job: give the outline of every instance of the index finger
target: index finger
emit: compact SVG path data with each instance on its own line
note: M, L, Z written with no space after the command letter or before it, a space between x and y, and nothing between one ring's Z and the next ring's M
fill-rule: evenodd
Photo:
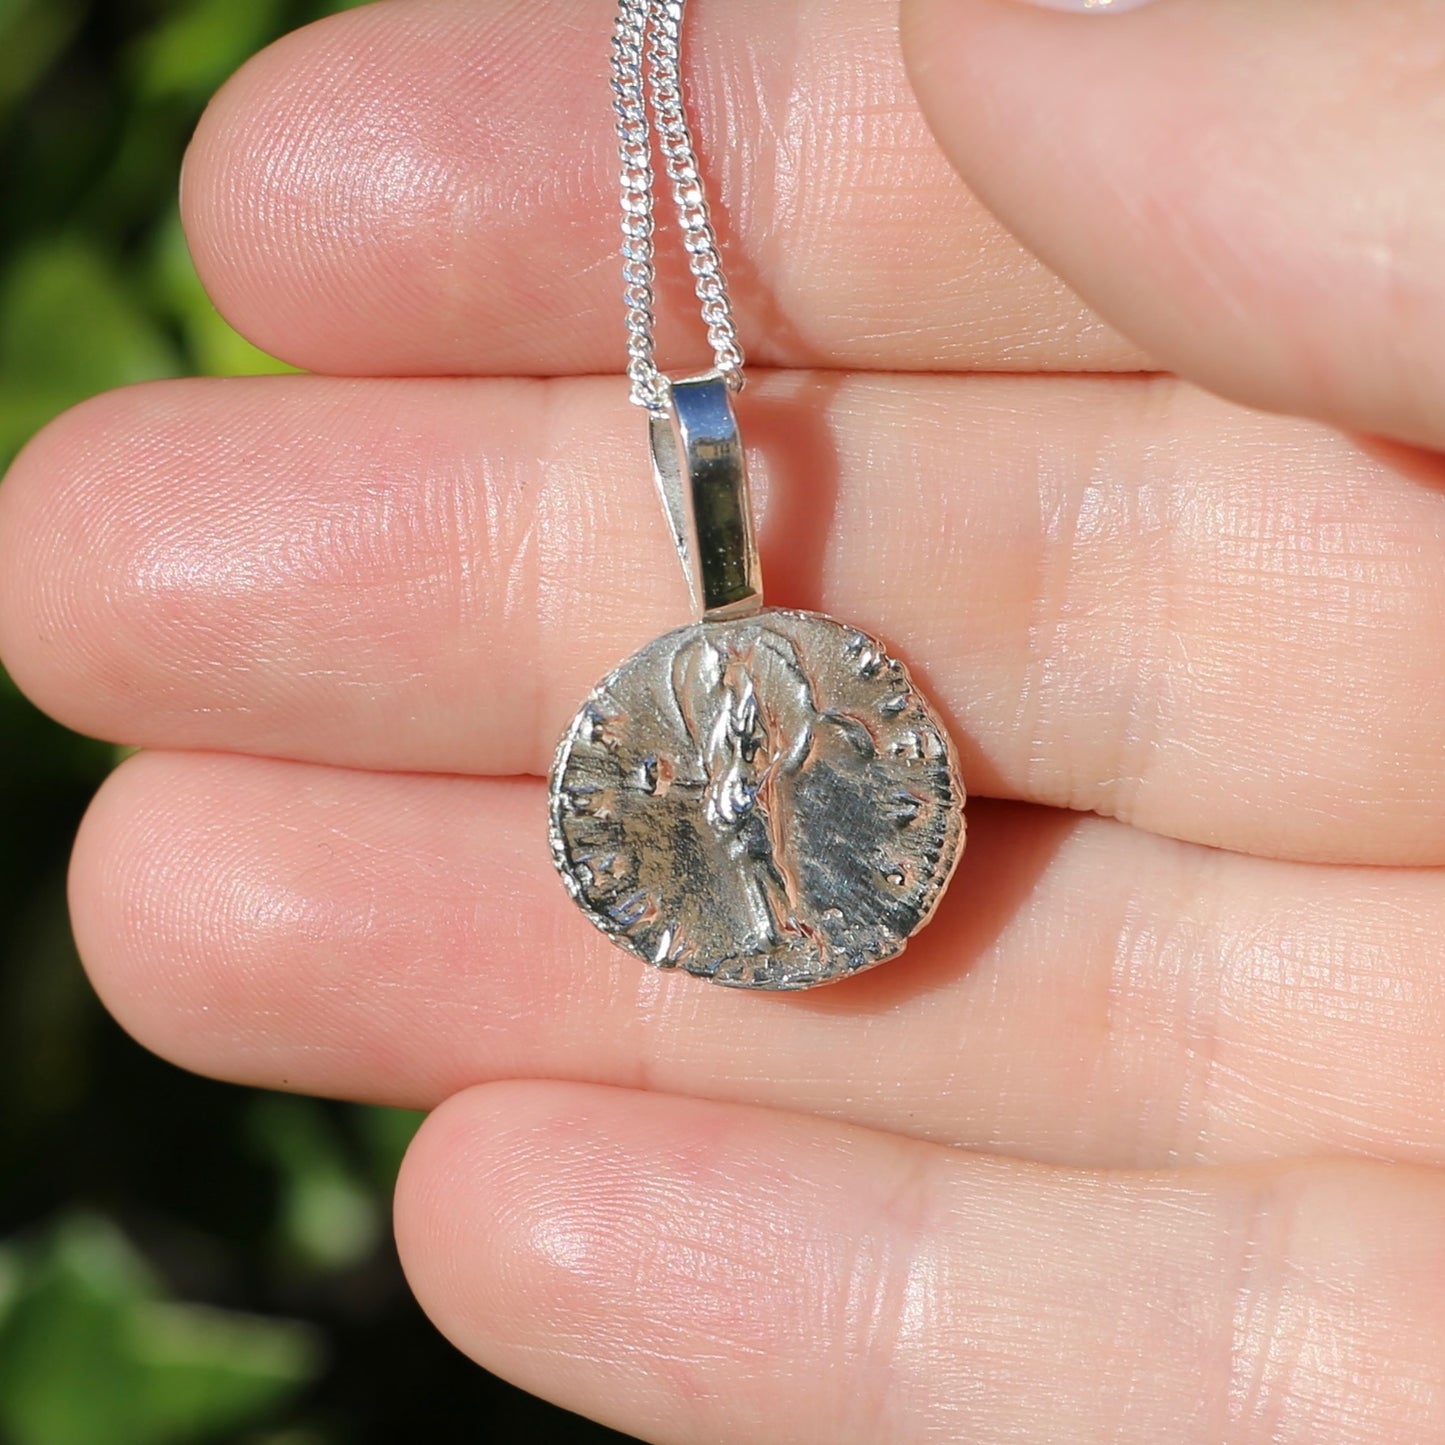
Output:
M576 374L620 369L623 358L616 191L618 166L608 74L612 0L388 0L307 27L260 54L223 89L202 121L187 162L183 198L189 236L201 275L227 319L265 349L307 369L344 374ZM967 192L937 148L917 106L899 58L895 8L868 0L729 0L688 13L687 93L748 359L762 365L921 369L1134 369L1145 361L1012 239ZM663 365L685 367L705 356L681 248L664 235L659 324Z

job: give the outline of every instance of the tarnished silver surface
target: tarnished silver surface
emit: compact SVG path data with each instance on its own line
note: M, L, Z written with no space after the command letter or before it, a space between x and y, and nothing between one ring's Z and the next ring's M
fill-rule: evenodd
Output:
M567 888L594 924L644 961L736 986L797 990L845 977L896 955L932 914L962 848L964 791L946 731L903 667L865 633L818 614L768 609L748 617L695 623L659 638L626 661L593 690L559 744L550 782L549 816L552 851Z

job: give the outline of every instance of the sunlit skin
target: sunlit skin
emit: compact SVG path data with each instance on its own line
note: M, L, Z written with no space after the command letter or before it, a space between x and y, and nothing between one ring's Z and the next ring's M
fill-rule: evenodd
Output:
M625 655L688 618L687 593L648 474L644 421L625 401L607 49L611 0L389 0L303 30L255 59L217 98L194 140L181 191L191 247L217 306L246 336L318 375L156 384L93 400L46 429L0 488L0 654L23 689L64 723L144 748L103 788L79 836L71 885L77 937L98 992L136 1038L187 1067L244 1083L431 1108L397 1188L398 1245L421 1304L464 1352L528 1388L648 1441L775 1445L991 1441L1416 1445L1445 1439L1445 275L1445 0L1169 0L1075 13L1008 0L903 0L850 0L692 0L688 92L753 378L738 407L756 484L770 601L829 612L887 639L947 718L971 792L969 845L948 898L908 954L860 978L795 997L754 996L648 968L611 946L566 899L547 854L543 772L578 699ZM691 290L682 273L664 284L664 364L694 370Z

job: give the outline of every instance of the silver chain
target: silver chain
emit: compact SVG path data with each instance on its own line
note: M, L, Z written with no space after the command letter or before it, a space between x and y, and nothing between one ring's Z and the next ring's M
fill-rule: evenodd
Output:
M681 30L685 0L619 0L613 43L612 83L621 157L623 264L630 400L654 412L667 408L669 384L655 363L654 171L651 138L656 132L717 371L734 391L741 388L743 362L697 158L683 107L680 76Z

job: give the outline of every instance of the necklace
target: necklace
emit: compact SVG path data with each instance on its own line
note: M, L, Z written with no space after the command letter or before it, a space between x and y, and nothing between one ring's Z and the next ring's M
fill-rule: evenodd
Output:
M765 608L744 456L731 398L743 383L743 361L681 93L680 57L683 0L618 0L612 79L622 162L623 270L631 400L648 411L653 472L692 593L697 620L650 643L601 680L560 739L549 782L549 834L553 856L568 891L592 923L641 960L734 986L786 991L834 981L895 956L933 913L962 848L964 791L947 729L899 663L870 635L817 613ZM663 160L714 359L713 369L698 377L670 381L654 361L654 136Z

